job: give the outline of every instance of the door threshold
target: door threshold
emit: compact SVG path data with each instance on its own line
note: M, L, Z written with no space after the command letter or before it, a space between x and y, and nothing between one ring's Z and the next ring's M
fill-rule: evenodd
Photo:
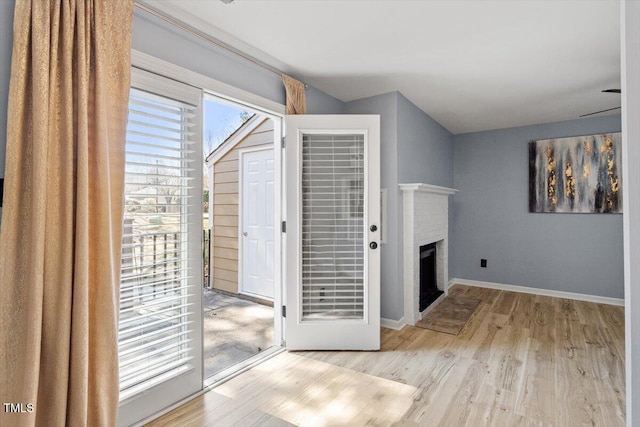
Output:
M273 307L274 306L273 299L268 297L250 293L250 292L241 291L237 295L241 298L264 305Z
M243 361L239 362L234 365L219 372L204 380L204 384L203 385L204 391L208 391L222 384L248 370L273 357L285 351L285 347L277 346L272 346L257 354L248 358Z
M271 306L273 307L274 305L273 299L269 299L265 297L261 297L253 294L242 292L235 293L215 288L207 288L207 291L215 292L232 297L257 303L262 305Z

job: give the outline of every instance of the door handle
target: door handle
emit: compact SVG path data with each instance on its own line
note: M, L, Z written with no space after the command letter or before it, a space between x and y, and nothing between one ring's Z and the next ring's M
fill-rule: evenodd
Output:
M244 237L248 236L248 232L244 231L242 234L244 235L242 236L246 236Z
M371 242L369 245L370 248L372 249L376 249L378 246L379 245L375 242Z
M371 225L370 227L370 231L373 232L377 231L377 226L375 225Z

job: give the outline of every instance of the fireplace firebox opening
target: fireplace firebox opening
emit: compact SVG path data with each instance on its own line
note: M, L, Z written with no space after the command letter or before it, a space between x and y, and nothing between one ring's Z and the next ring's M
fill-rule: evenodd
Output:
M419 272L420 276L419 289L419 312L423 311L443 294L443 292L437 288L436 243L432 243L420 247L420 268Z

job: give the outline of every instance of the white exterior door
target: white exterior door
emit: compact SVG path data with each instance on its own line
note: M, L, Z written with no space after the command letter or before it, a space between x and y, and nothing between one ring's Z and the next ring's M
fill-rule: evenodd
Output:
M286 258L286 345L289 350L324 349L349 350L377 350L380 346L380 174L380 151L379 116L367 115L316 116L303 115L286 117Z
M242 292L272 299L274 295L274 263L275 259L274 246L274 152L271 148L257 151L248 151L241 153L242 161L241 167L242 171L241 180L242 192L241 211L242 219L240 224L241 230L242 259L241 288Z

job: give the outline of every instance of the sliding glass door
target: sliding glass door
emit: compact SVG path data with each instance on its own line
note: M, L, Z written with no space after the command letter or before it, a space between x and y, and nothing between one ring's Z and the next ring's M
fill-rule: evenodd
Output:
M202 295L202 183L201 90L159 76L133 69L126 147L125 203L119 331L120 398L121 402L118 425L130 425L202 389L202 326L201 317Z

